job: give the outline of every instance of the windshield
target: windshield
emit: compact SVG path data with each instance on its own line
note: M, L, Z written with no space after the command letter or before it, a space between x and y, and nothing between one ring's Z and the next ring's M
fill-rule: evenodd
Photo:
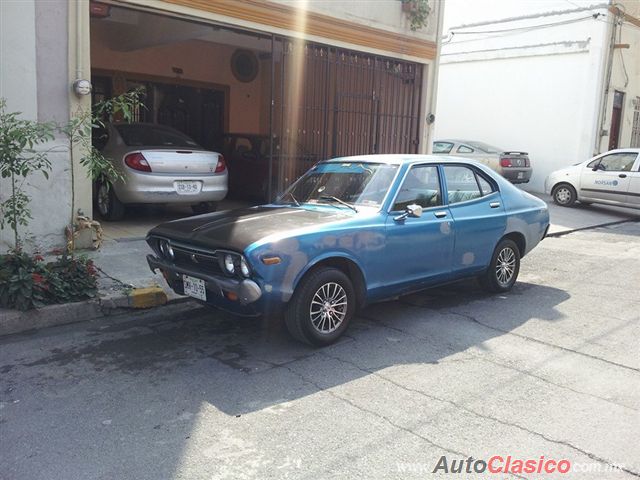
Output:
M280 198L277 203L331 203L339 207L342 201L352 205L357 205L377 207L381 205L398 169L398 165L363 162L329 162L316 165L289 188Z
M174 129L158 125L142 124L120 124L115 126L118 132L127 146L166 146L186 148L199 148L198 144L187 136Z
M492 146L482 142L470 141L464 142L477 150L480 150L486 153L500 153L504 151L504 150L499 148L499 147Z

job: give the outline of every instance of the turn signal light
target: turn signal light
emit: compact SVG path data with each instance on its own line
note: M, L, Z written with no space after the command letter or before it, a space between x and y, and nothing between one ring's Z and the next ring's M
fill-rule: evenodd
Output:
M135 170L139 171L148 172L152 172L151 168L149 164L145 158L142 153L138 152L136 153L132 153L126 156L124 160L126 165Z
M227 292L226 296L227 296L228 299L232 301L236 301L238 300L238 296L236 293L232 292Z
M223 155L219 155L218 160L217 167L216 165L215 173L219 173L223 172L226 168L226 165L225 160Z
M275 256L273 257L264 257L262 258L262 262L266 265L272 265L279 264L281 261L280 257Z

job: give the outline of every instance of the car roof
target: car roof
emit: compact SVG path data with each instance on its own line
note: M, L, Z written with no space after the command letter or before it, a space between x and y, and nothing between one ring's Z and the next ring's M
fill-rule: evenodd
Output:
M451 155L423 154L377 154L373 155L365 155L341 157L326 160L323 162L342 163L352 162L369 163L382 163L398 165L410 164L424 162L462 163L478 165L478 162L464 158Z

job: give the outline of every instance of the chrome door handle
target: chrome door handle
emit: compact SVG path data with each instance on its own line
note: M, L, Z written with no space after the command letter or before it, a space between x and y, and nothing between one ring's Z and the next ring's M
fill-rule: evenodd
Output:
M492 202L489 204L490 208L498 208L500 206L500 202Z
M436 218L443 218L447 216L447 212L445 211L437 211L433 213Z

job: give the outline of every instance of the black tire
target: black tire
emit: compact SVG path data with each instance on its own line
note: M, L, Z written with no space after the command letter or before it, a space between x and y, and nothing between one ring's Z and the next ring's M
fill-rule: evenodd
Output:
M577 194L575 188L571 185L567 183L562 183L555 186L552 193L553 199L556 204L560 206L568 207L572 206L575 202L577 198Z
M486 290L493 293L500 293L509 291L516 282L519 272L521 255L518 247L515 242L509 239L502 239L496 247L492 256L491 262L486 272L479 278L481 286Z
M316 346L327 346L336 341L348 327L351 319L355 313L357 300L353 285L348 276L338 269L326 267L320 267L307 274L299 283L285 311L285 322L288 330L296 340ZM330 311L324 308L332 308L318 302L325 294L328 304L334 299L334 306ZM312 308L314 304L318 312L313 316ZM341 302L346 302L343 306Z
M203 202L191 205L192 212L197 215L204 214L216 211L217 205L215 202Z
M125 206L118 198L112 185L106 182L98 183L98 189L96 203L98 212L103 219L109 221L115 221L120 220L124 217L125 211Z

